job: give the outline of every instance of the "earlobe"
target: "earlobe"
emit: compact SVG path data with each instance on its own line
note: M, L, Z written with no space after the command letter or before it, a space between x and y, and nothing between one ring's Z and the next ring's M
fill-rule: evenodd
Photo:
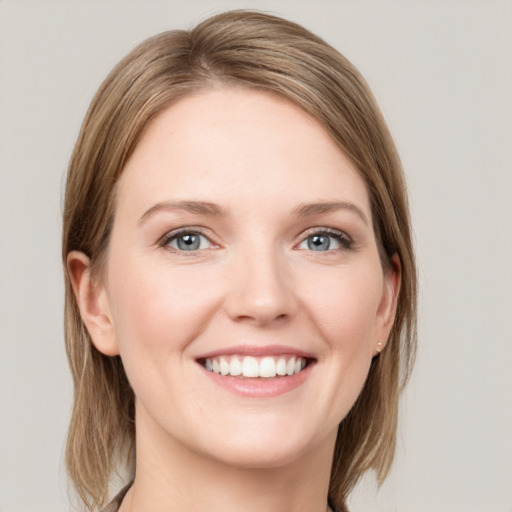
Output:
M377 326L375 338L375 345L373 351L374 356L381 352L385 347L390 333L393 326L396 313L398 295L399 295L401 280L401 264L398 256L395 252L391 259L390 266L384 274L384 282L383 293L377 316Z
M96 280L92 278L90 260L83 252L73 251L68 254L67 261L67 269L77 303L79 307L81 317L85 325L93 343L100 352L108 356L114 356L119 354L118 346L106 291L104 286Z

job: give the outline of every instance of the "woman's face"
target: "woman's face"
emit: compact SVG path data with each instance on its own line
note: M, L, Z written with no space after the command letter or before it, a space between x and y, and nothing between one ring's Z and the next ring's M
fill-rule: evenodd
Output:
M369 200L364 182L318 122L289 102L274 95L237 88L222 88L183 99L160 114L151 124L129 160L118 183L116 213L98 305L107 320L102 328L91 333L97 348L109 355L119 353L136 396L138 440L143 437L183 449L233 465L263 467L284 465L313 450L332 449L338 425L354 403L363 386L379 341L384 344L393 321L397 271L383 272L374 235Z

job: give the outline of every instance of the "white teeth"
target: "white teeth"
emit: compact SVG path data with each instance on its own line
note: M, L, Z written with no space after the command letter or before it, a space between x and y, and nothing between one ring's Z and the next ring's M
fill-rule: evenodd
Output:
M286 369L287 366L286 361L284 357L280 357L277 362L276 365L276 374L282 376L286 375L287 374Z
M276 363L272 357L265 357L260 361L259 375L260 377L267 378L276 377Z
M250 356L248 356L243 359L242 366L242 375L245 377L259 377L259 365L257 359Z
M295 370L295 357L291 357L287 364L286 371L287 375L293 375Z
M231 376L238 376L242 374L242 364L240 361L237 357L233 357L231 360L230 365L230 372L229 372Z
M205 369L221 375L242 376L248 378L273 378L277 376L291 376L300 372L306 367L306 358L291 356L287 361L287 356L281 356L277 357L267 356L260 358L249 356L235 356L223 356L204 360L204 365Z
M221 357L220 362L220 371L221 375L226 375L230 373L230 363L223 357Z

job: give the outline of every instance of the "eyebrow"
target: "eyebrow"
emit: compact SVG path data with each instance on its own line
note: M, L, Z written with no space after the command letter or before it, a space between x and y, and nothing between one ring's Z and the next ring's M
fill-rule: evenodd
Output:
M199 201L163 201L154 205L145 212L140 218L138 222L140 224L147 220L150 216L159 211L166 210L184 210L191 213L219 217L228 215L229 211L214 203Z
M217 217L224 217L229 215L229 211L221 206L214 203L201 201L192 201L165 201L157 203L147 210L140 218L138 222L140 224L156 212L164 210L184 210L192 213ZM328 202L302 203L292 210L292 213L300 217L304 217L322 214L331 213L338 210L349 210L355 212L368 226L368 220L362 209L350 202L341 201L339 202Z
M367 226L369 223L368 219L363 210L353 203L349 202L342 201L338 202L328 202L306 203L298 205L292 212L300 217L302 217L330 213L339 210L350 210L357 214L364 222Z

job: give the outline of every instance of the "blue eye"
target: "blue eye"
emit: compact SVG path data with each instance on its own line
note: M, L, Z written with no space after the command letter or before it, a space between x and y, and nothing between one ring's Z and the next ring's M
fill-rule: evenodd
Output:
M188 252L210 248L211 244L210 240L200 233L192 231L183 231L171 235L164 240L164 245L173 249L180 251Z
M352 242L350 238L342 232L324 232L318 232L310 235L301 242L298 249L305 249L313 251L322 252L343 249L343 248L348 249L352 246Z

